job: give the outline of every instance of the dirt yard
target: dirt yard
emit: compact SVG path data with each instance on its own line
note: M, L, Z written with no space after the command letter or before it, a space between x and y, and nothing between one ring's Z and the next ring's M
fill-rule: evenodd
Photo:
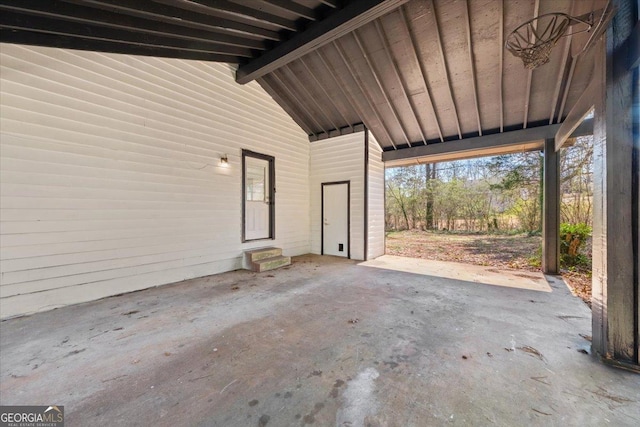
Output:
M386 242L386 254L393 255L443 261L453 261L485 266L534 271L540 271L540 257L541 237L524 235L498 235L450 233L409 230L410 231L388 232ZM591 296L591 278L588 271L573 271L563 270L561 273L563 278L569 285L573 293L581 298L589 305Z

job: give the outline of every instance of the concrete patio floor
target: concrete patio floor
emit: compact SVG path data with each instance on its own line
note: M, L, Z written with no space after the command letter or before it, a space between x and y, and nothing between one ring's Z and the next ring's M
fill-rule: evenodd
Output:
M486 268L385 256L366 263L309 255L295 258L290 268L259 274L239 270L1 322L0 404L64 404L67 426L85 425L322 426L550 425L640 426L640 375L603 365L582 351L589 350L590 312L586 304L571 295L562 280L528 272L503 272Z

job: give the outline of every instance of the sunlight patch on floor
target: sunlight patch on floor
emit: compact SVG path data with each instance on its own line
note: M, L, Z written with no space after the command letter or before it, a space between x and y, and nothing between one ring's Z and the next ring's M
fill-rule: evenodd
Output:
M476 283L488 285L547 292L552 291L544 275L540 272L523 271L499 269L494 267L473 265L454 262L437 261L402 257L390 255L386 255L358 264L363 266L404 272Z

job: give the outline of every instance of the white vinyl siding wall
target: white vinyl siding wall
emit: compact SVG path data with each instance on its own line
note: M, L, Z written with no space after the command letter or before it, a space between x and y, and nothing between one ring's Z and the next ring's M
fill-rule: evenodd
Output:
M240 86L235 83L233 69L225 64L119 55L1 44L1 143L0 316L4 318L192 278L242 268L242 250L269 245L280 246L288 256L309 253L309 143L306 135L256 83ZM243 148L276 157L276 240L241 244L241 152ZM229 158L229 167L221 167L219 158L226 153Z
M350 253L352 259L364 260L364 132L356 133L318 141L311 143L311 152L310 156L311 172L310 182L311 188L311 247L312 253L320 254L322 237L321 188L322 183L341 181L350 181Z
M385 172L384 163L382 160L382 151L373 134L369 132L368 194L368 259L373 259L385 254Z

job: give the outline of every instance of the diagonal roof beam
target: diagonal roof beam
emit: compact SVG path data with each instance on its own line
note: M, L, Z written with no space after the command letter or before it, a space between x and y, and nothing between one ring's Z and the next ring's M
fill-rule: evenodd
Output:
M214 27L201 26L201 27L181 25L169 23L158 24L159 21L121 14L116 12L69 4L61 1L53 2L45 2L38 0L21 0L19 1L7 1L0 4L0 11L14 13L23 13L29 15L60 19L66 21L136 32L161 36L167 36L190 40L210 41L215 39L218 43L255 49L264 49L264 43L260 40L234 35Z
M372 62L356 31L354 31L353 35L361 53L363 56L383 96L395 119L408 146L411 146L411 142L401 121L395 107L387 94L383 84L379 77L374 64Z
M524 108L523 127L525 129L527 128L528 120L530 99L531 93L532 79L533 69L527 69L527 78L525 104ZM540 1L536 0L534 7L534 18L538 16L539 11ZM532 23L535 32L537 26L537 22ZM531 34L531 41L533 41L534 34Z
M214 16L216 19L210 19L203 13L198 13L193 10L189 10L149 1L142 2L134 1L108 0L63 0L66 2L77 5L81 5L93 7L110 11L118 11L124 14L170 23L175 23L183 25L188 24L200 26L204 28L213 27L223 31L231 33L236 32L243 34L249 37L258 37L276 41L281 41L281 36L278 32L239 22L230 19L226 19L221 16ZM202 7L197 9L202 12Z
M347 59L344 52L338 43L338 41L334 41L333 44L337 50L342 61L355 81L364 98L376 117L387 137L394 149L398 149L397 148L384 122L381 118L373 102L370 98L367 91L363 87L362 83ZM373 129L371 127L367 126L369 129Z
M312 51L343 36L393 10L409 0L359 0L350 2L341 9L336 9L323 20L312 23L306 30L296 34L290 39L279 44L259 57L240 67L236 73L236 81L241 84L245 84L274 70Z
M453 95L453 90L451 84L449 75L449 71L444 53L444 49L440 33L440 31L435 4L433 3L431 4L433 11L433 16L435 24L435 32L437 40L439 55L442 63L443 71L447 85L450 99L454 115L458 133L459 138L462 139L462 135L459 118L455 101Z
M566 37L564 50L562 55L562 61L560 66L559 71L553 97L551 99L549 124L553 124L555 113L558 107L558 103L560 95L561 88L566 69L566 64L570 55L571 40L572 38L571 34Z
M474 57L472 45L471 26L468 0L465 1L466 29L466 36L469 56L469 60L471 72L471 79L473 88L473 92L476 110L476 115L478 128L478 132L479 136L482 136L482 128L480 116L480 109L478 99L478 92L477 87L475 66L474 61Z
M366 120L362 111L355 101L352 101L351 96L347 92L343 86L343 84L337 76L335 71L328 62L328 61L320 49L319 48L316 52L326 70L335 83L338 88L351 108L355 111L358 116L365 124L367 128L371 129Z
M324 133L328 134L328 130L323 127L316 119L314 115L310 112L305 103L304 104L292 89L291 90L291 85L289 85L278 76L278 72L274 72L270 74L278 84L289 96L298 107L303 111L305 116L307 116L315 126L316 129L320 129Z
M225 0L191 0L192 3L227 14L233 17L242 17L264 23L270 25L276 26L286 30L297 31L295 23L291 21L258 9L235 3ZM175 4L176 0L160 0L165 4L171 1ZM186 3L180 2L183 8Z
M353 130L353 124L349 123L347 119L339 108L338 108L333 99L330 95L326 90L324 86L319 80L313 71L311 66L310 68L303 58L300 58L300 62L303 66L306 71L312 78L316 84L320 89L335 111L337 111L340 116L347 125Z
M566 103L571 86L573 77L575 72L576 65L580 57L578 56L571 58L571 62L568 74L565 85L565 87L562 99L558 113L556 121L558 123L562 121L563 116Z
M397 62L391 53L391 49L388 38L379 20L375 20L375 25L379 36L383 42L383 50L385 51L387 59L392 66L396 78L400 85L401 91L405 100L407 103L420 133L423 144L427 145L427 139L416 114L417 109L411 100L407 92L403 79L401 78Z
M105 40L94 40L63 35L55 35L14 29L0 28L0 40L4 43L11 43L29 45L82 50L133 55L174 58L205 61L235 63L239 60L237 56L189 50L154 46L153 47L125 42Z
M261 0L261 1L286 12L292 13L299 17L314 21L316 20L316 14L314 10L289 0Z
M421 78L421 82L426 95L431 114L433 115L440 141L444 141L444 139L439 121L439 119L434 107L432 99L432 95L430 91L426 76L426 72L423 62L419 56L416 40L414 35L410 29L407 16L405 10L405 6L401 6L399 10L402 26L408 37L410 44L410 50L416 63L417 63Z
M499 62L500 64L498 76L499 80L499 96L500 118L500 132L504 132L504 98L503 93L504 89L503 85L504 67L504 2L498 2L500 3L499 38Z
M272 76L265 76L257 80L257 81L272 97L291 117L309 136L317 137L317 134L313 132L310 126L301 115L296 112L295 109L291 108L289 103L285 101L281 94L281 91L274 87L272 83L267 80L271 77L275 80Z
M332 8L337 8L337 0L320 0L320 2Z
M301 89L305 96L309 99L311 104L319 111L323 119L330 123L334 129L338 130L339 128L324 109L317 101L307 88L304 82L303 82L297 77L290 64L283 66L280 70L287 74L290 80Z
M4 13L0 15L0 27L4 29L19 30L56 36L76 37L85 40L104 41L123 44L129 44L151 48L157 47L163 49L175 49L181 51L188 51L219 54L235 55L243 57L252 57L252 51L247 48L225 45L209 41L196 41L157 35L143 34L131 31L102 27L95 27L91 28L83 24L74 22L60 22L55 19L29 15Z

